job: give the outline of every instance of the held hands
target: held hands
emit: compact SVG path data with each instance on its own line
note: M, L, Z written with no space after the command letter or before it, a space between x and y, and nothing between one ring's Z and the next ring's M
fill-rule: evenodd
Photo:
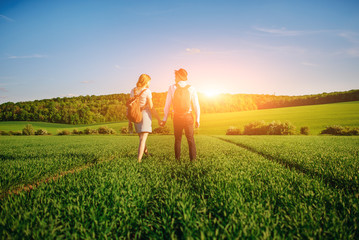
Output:
M159 120L158 121L159 126L164 127L166 123L165 121Z
M159 126L164 127L166 123L166 121L158 120L158 122ZM201 123L197 122L195 124L195 128L199 128L200 124Z

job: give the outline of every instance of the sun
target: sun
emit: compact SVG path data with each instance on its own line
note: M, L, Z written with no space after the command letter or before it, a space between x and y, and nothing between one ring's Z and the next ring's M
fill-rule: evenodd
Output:
M219 91L215 89L208 89L204 91L204 94L208 97L214 97L218 95L219 93Z

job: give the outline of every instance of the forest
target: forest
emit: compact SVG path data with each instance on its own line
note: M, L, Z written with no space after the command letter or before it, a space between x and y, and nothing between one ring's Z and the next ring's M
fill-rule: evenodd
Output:
M14 103L10 102L4 103L0 105L0 121L37 121L57 123L76 124L86 124L106 122L114 122L126 120L126 102L130 94L122 94L116 94L96 96L94 95L90 96L68 97L48 99ZM202 93L198 93L201 110L201 113L233 112L284 107L310 105L352 101L359 101L359 89L355 90L297 96L282 96L259 94L221 94L214 97L208 97ZM162 114L167 92L159 93L153 92L153 98L154 106L159 113Z

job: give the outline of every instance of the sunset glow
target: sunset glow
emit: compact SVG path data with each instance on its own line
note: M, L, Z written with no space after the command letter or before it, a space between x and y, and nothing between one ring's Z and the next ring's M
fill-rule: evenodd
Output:
M215 89L207 89L209 90L205 90L204 93L207 97L215 97L221 93L217 90Z

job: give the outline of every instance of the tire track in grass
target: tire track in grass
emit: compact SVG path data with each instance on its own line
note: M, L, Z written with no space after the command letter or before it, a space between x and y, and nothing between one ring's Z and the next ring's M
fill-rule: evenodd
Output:
M286 159L272 156L270 154L259 151L253 147L240 143L234 142L230 140L215 136L211 136L218 139L235 145L257 154L271 161L276 162L289 169L292 170L309 175L313 177L318 178L329 186L335 189L341 189L350 193L357 193L359 190L359 186L355 183L349 180L337 179L339 178L325 176L321 174L303 166L297 163L291 162Z
M109 159L105 159L98 161L98 159L95 159L91 162L87 164L62 172L38 181L31 184L27 184L21 187L16 188L8 191L1 195L0 196L0 200L1 200L6 197L15 194L17 195L24 191L30 192L38 187L42 184L46 184L51 181L55 181L62 177L67 176L65 175L77 173L101 163L108 162L114 159L116 157L112 155Z

